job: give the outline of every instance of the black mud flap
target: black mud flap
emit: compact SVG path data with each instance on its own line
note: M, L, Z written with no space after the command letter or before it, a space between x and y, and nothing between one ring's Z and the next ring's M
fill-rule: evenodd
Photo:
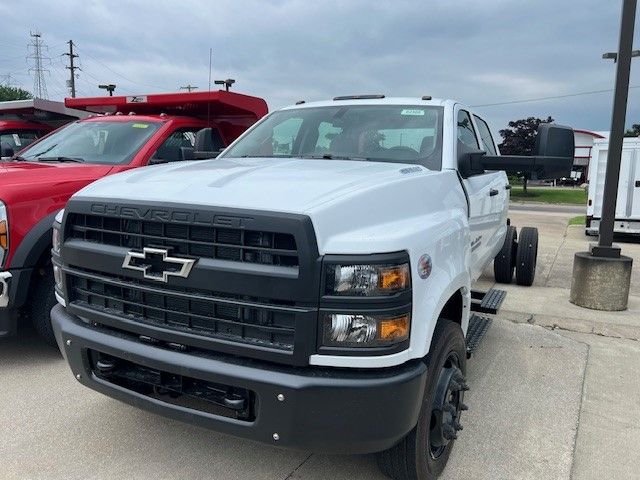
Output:
M484 337L492 322L491 318L473 313L470 318L466 338L466 346L467 358L470 358L473 353L477 348Z

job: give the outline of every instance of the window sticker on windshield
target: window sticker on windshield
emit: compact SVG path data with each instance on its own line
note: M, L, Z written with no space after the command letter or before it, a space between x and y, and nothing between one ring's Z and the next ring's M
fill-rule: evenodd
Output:
M149 124L135 123L133 125L132 123L132 128L148 128Z
M16 146L22 146L22 144L20 138L18 134L13 134L13 139Z
M404 109L401 111L401 115L419 116L423 116L425 115L425 111L420 109Z

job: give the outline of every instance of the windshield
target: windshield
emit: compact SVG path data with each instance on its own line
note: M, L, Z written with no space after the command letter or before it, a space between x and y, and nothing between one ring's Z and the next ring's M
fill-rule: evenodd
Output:
M272 114L223 153L222 157L263 157L274 158L291 157L321 159L342 159L419 164L438 171L441 167L443 107L406 105L348 105L281 110Z
M63 161L67 160L97 164L121 164L128 163L139 149L158 129L161 123L132 121L91 121L72 123L20 153L20 158L29 161Z

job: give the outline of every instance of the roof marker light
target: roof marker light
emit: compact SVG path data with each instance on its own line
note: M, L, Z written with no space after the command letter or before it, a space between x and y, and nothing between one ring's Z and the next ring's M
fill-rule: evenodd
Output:
M385 98L385 95L381 94L377 94L373 95L354 95L338 96L333 98L334 101L347 100L358 100L377 99L381 99Z

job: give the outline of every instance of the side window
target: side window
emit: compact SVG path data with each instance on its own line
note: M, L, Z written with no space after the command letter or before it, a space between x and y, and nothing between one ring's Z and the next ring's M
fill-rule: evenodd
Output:
M479 133L485 148L488 153L492 155L496 155L497 154L494 142L489 128L486 122L478 116L474 115L475 120L478 127Z
M154 153L149 161L152 163L173 162L183 160L182 148L185 147L193 149L195 145L195 133L200 129L195 127L188 127L179 129L173 132Z
M477 149L479 148L478 142L470 116L468 112L463 110L459 110L457 118L457 138L464 144L469 147Z
M275 126L272 133L273 155L291 155L293 151L294 145L299 131L302 124L302 118L290 118L285 121Z

